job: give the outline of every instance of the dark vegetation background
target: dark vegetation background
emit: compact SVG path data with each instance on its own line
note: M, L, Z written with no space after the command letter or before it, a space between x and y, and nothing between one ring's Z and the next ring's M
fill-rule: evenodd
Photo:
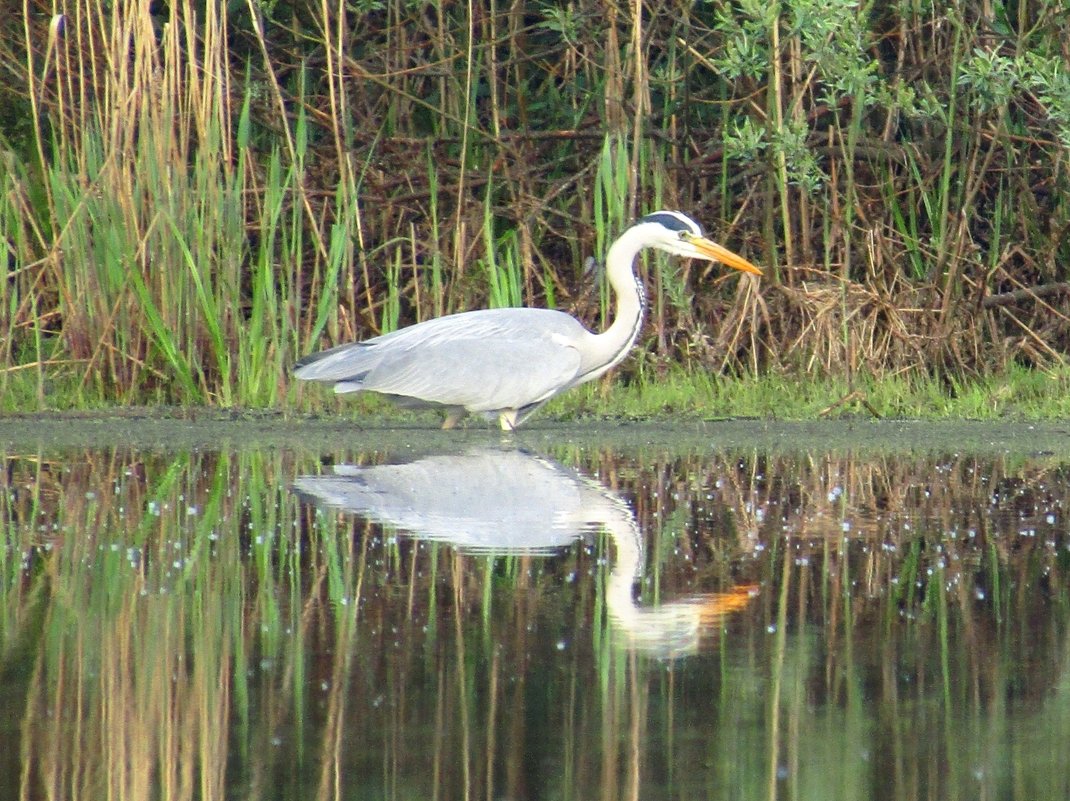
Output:
M660 207L679 207L703 222L714 238L766 268L760 283L694 265L671 271L655 259L643 265L654 311L642 355L621 369L626 379L672 364L730 374L914 375L959 382L1021 366L1046 370L1064 364L1070 330L1067 156L1070 152L1070 10L1062 0L893 2L818 0L674 2L414 2L410 0L173 2L59 1L25 0L0 18L0 266L0 386L11 405L52 403L60 388L70 403L166 402L271 405L294 400L287 369L304 352L452 311L502 304L554 305L600 326L607 304L589 264L632 217Z

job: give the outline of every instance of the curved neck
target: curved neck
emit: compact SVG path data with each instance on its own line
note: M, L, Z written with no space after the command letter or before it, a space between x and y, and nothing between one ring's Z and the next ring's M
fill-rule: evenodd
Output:
M595 378L621 361L632 348L642 325L646 304L646 298L643 286L634 271L635 258L644 247L641 241L641 231L634 227L629 229L611 245L606 258L606 274L615 298L615 313L613 321L605 331L592 337L593 347L585 360L588 364L583 377L585 381Z

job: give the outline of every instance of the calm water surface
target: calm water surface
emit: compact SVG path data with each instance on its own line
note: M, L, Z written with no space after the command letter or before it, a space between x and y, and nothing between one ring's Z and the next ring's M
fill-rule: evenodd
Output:
M32 799L1030 799L1070 798L1070 465L1064 449L1011 455L936 445L927 449L724 447L713 437L676 446L615 447L532 438L505 445L490 431L444 439L411 432L387 446L356 449L332 444L152 446L6 446L0 483L0 783L4 797Z

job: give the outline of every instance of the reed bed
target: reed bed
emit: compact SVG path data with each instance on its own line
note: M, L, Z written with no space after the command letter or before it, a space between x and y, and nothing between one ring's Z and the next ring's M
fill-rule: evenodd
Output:
M5 784L22 797L110 798L333 797L359 785L386 798L552 794L564 798L658 797L654 786L684 795L736 787L756 796L771 781L847 799L869 794L877 774L891 798L914 799L977 790L1013 798L1064 798L1069 701L1065 685L1068 611L1065 469L1057 463L949 456L942 460L728 453L702 458L649 453L641 459L565 449L559 454L629 500L648 553L637 601L650 608L743 582L760 585L755 599L703 635L702 660L672 662L622 646L604 609L604 589L616 554L601 536L551 557L466 555L334 512L316 513L286 489L295 474L316 468L287 454L242 452L145 455L116 449L55 461L47 454L5 453L0 496L0 664L5 686L4 728L13 744L0 759Z
M964 0L886 8L855 0L684 4L662 0L639 4L473 3L325 2L168 3L29 0L0 26L0 264L0 390L9 409L144 402L279 406L300 400L286 375L294 359L314 349L452 311L522 303L566 308L598 326L608 301L584 266L637 214L662 206L685 208L708 225L715 237L767 268L763 283L715 281L713 271L643 264L654 313L643 347L658 358L731 375L823 373L835 376L920 374L964 382L1019 366L1047 370L1063 367L1067 350L1070 106L1064 47L1070 25L1059 0L977 6Z

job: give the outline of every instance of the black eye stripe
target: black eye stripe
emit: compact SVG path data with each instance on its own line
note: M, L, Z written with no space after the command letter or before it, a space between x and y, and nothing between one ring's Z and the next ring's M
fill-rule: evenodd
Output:
M692 223L673 214L662 212L657 212L640 218L640 223L657 223L669 230L683 232L690 235L696 234L701 235L701 231L696 224Z

